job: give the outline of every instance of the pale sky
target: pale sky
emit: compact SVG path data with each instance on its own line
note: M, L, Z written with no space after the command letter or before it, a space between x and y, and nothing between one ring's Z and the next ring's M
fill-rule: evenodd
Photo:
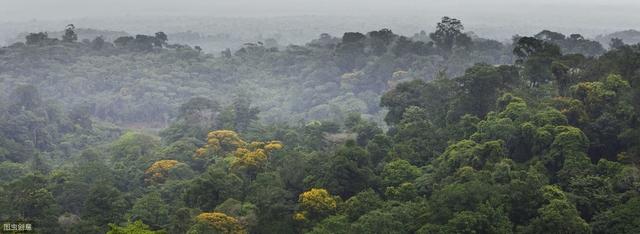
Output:
M62 19L88 17L115 17L137 15L147 16L164 15L233 16L267 16L316 15L416 15L428 13L442 13L455 14L468 17L487 16L503 13L508 16L514 15L538 19L557 14L562 14L568 17L583 20L603 20L599 16L617 13L620 18L636 17L637 13L640 9L640 1L633 0L466 0L308 0L0 0L0 20L7 21L19 21L35 19Z

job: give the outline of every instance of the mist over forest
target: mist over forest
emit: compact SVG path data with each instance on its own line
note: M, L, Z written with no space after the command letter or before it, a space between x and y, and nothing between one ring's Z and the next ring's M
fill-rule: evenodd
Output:
M640 3L630 0L590 1L482 1L280 0L158 1L4 0L0 2L0 226L0 233L107 233L111 234L314 233L640 233L640 30Z
M279 39L283 45L294 44L304 44L321 33L328 33L338 36L347 31L361 31L366 32L383 28L389 28L402 35L408 35L433 28L432 22L436 22L444 15L455 16L465 22L466 29L482 37L501 41L508 40L514 35L533 35L543 28L564 33L579 33L590 38L618 31L636 28L640 18L635 12L640 8L640 3L632 0L617 0L611 1L589 0L554 1L546 0L533 2L520 0L502 0L480 1L461 0L447 1L426 1L400 0L391 2L379 0L372 1L357 0L343 1L277 0L265 1L243 0L227 0L205 1L196 0L176 1L134 1L114 0L110 1L76 0L51 1L45 0L3 0L3 6L0 10L0 45L7 45L19 40L18 34L36 31L60 31L60 27L72 22L79 27L116 31L125 31L131 34L146 34L162 31L166 33L178 33L191 32L213 37L227 36L229 40L216 43L206 40L185 42L207 44L204 49L213 53L226 48L238 48L242 43L273 38Z

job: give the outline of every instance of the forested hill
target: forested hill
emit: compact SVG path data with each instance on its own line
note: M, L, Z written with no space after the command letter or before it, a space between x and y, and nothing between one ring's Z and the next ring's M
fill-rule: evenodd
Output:
M460 20L444 17L432 33L420 33L408 38L385 30L363 33L347 32L340 39L326 34L304 46L275 47L269 42L246 44L242 49L217 55L205 54L196 46L171 44L165 33L120 37L109 43L101 38L78 42L74 26L70 24L61 38L51 38L45 33L27 34L26 41L0 49L0 81L3 97L0 103L0 220L30 224L37 233L368 233L640 233L640 44L628 45L614 38L606 52L600 44L573 33L569 36L545 30L534 36L516 36L509 45L465 34ZM138 129L162 128L156 135Z
M342 120L350 112L358 112L381 122L383 114L378 102L381 94L400 82L416 79L431 80L436 77L455 77L463 74L464 70L477 63L496 64L511 64L514 60L512 45L465 35L462 24L455 20L449 20L441 26L452 28L451 33L442 27L430 35L424 32L409 37L398 35L387 29L365 33L345 33L341 39L325 34L303 46L293 45L281 47L274 41L247 43L241 50L224 52L215 55L202 53L197 46L171 44L166 34L125 36L110 42L100 37L78 41L74 28L69 28L70 38L51 38L43 33L28 34L24 43L17 43L0 50L0 86L5 100L15 87L25 84L34 85L45 99L55 100L68 109L82 105L89 105L91 114L99 119L126 126L163 127L175 117L179 105L194 97L204 97L227 105L236 96L247 96L260 111L262 121L293 123L300 120ZM565 53L582 53L588 56L594 56L605 52L599 44L576 35L568 37L558 33L543 31L535 37L557 43ZM81 30L94 34L92 30Z

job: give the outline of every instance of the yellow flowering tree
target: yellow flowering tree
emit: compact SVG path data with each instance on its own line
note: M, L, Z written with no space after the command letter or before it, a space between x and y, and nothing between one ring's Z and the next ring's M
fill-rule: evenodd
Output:
M234 157L231 163L231 168L238 170L245 170L253 174L259 169L263 168L267 161L269 154L273 151L283 149L283 144L279 141L267 141L265 142L257 141L249 143L245 142L236 132L228 130L219 130L209 132L206 145L196 151L196 157L205 157L212 153L218 156L232 156Z
M237 158L233 161L232 166L234 168L240 168L242 167L250 169L254 169L261 168L267 160L267 155L263 149L257 149L252 151L248 149L244 148L238 148L234 155Z
M337 207L337 202L335 198L329 194L327 190L320 188L314 188L299 195L299 204L301 211L295 213L293 218L298 221L302 221L313 218L318 217L323 217L334 213Z
M207 138L207 144L201 148L196 151L196 156L201 157L205 157L209 153L214 153L223 155L228 153L233 152L238 148L244 147L248 144L242 140L236 132L229 130L217 130L208 133Z
M267 151L269 152L275 150L279 150L283 148L283 146L281 142L279 141L272 141L265 143L265 144L263 148Z
M246 229L237 219L233 217L220 212L205 212L197 216L196 219L200 224L205 224L209 227L220 233L231 234L243 234L247 233Z
M149 168L145 170L145 181L149 183L163 183L166 179L168 175L168 171L172 168L174 168L179 162L175 160L161 160L152 164Z
M248 148L237 148L234 154L235 159L231 166L234 168L245 168L254 171L263 167L266 163L269 153L275 150L279 150L283 147L282 143L278 141L270 141L268 142L253 142L246 147Z

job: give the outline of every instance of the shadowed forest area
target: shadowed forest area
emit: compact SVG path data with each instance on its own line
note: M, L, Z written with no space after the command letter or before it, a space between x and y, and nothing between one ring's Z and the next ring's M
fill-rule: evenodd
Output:
M404 36L385 28L368 32L324 33L303 44L282 44L272 38L242 44L238 48L212 53L195 44L173 42L222 40L193 33L130 34L123 31L80 28L70 24L58 32L32 32L16 35L20 40L0 49L0 222L31 225L35 233L191 233L640 233L640 55L640 32L631 30L588 38L578 34L542 30L532 35L516 35L506 41L484 38L466 30L462 21L445 16L438 22L429 23L431 29Z

